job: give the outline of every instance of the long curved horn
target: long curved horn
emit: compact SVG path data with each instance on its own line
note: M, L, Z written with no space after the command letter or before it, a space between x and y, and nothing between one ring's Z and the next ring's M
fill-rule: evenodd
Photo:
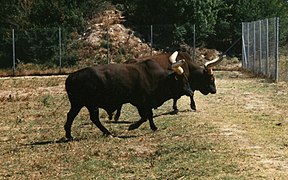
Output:
M178 55L178 51L175 51L169 58L169 59L172 64L176 63L176 59Z
M226 55L222 55L222 56L216 58L208 62L206 62L204 66L205 66L205 70L206 68L208 72L208 74L212 75L213 73L212 68L217 65L222 61L225 56L226 58Z

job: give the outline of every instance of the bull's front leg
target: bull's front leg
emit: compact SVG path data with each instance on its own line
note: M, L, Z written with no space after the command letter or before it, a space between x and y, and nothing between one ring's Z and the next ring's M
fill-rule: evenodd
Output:
M122 105L121 105L117 108L116 113L114 117L114 120L117 121L118 121L121 114Z
M138 112L141 118L140 120L134 123L129 126L128 130L132 130L136 129L146 121L147 121L147 108L145 108L141 106L142 107L137 107Z
M150 111L149 109L147 116L148 114L148 118L151 130L156 131L158 129L155 124L153 120L153 112L151 108Z
M153 114L152 109L141 108L137 108L139 113L141 117L142 118L138 121L129 126L129 129L127 130L132 130L136 129L140 126L146 121L147 121L147 117L148 118L150 126L150 128L154 131L158 130L157 129L156 125L154 123L153 118Z
M121 114L122 105L121 105L117 108L116 113L114 117L114 120L117 121L118 121ZM107 112L109 120L112 120L114 112Z
M92 107L87 107L87 108L89 112L91 121L103 132L103 134L108 136L112 134L101 124L101 123L99 119L99 109L91 106Z
M193 95L191 96L190 97L190 105L191 109L196 111L196 106Z
M177 100L180 98L173 98L173 109L174 111L170 114L177 114L179 111L177 105Z

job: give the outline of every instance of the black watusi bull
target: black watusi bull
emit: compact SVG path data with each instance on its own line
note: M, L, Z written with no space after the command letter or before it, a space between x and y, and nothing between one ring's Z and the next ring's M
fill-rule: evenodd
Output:
M213 74L212 68L222 61L222 60L224 56L219 57L211 61L207 62L204 66L204 68L199 65L194 61L192 60L190 55L188 53L184 52L180 52L178 53L177 51L172 54L173 53L164 53L156 55L138 58L139 59L131 59L124 63L134 63L149 59L152 59L156 61L159 65L165 69L169 69L170 68L171 60L169 59L173 58L177 60L184 59L186 64L188 65L189 72L189 76L188 77L189 83L193 92L197 90L199 91L204 95L208 95L209 93L214 94L216 93L216 89L215 80ZM178 112L177 104L177 100L184 94L178 94L173 97L173 105L174 113ZM192 94L190 97L190 106L192 110L196 110L196 105ZM120 115L122 104L117 110L114 120L118 120ZM110 120L111 120L113 115L112 113L108 115Z
M129 128L130 131L137 128L148 119L150 124L150 128L155 131L157 128L153 121L153 115L152 108L156 108L163 104L167 100L179 94L191 95L193 92L190 88L187 78L185 78L189 73L179 66L183 65L183 61L180 61L171 65L170 69L173 69L173 71L162 68L156 61L150 59L133 64L114 64L102 65L86 68L70 74L66 80L65 85L69 100L71 104L71 108L67 115L67 120L64 127L66 134L66 138L72 139L71 132L71 128L73 121L83 106L87 108L89 112L91 121L106 135L110 135L111 134L101 123L99 119L99 108L103 108L109 115L113 112L120 106L125 103L130 103L136 107L141 118L140 120L132 124Z

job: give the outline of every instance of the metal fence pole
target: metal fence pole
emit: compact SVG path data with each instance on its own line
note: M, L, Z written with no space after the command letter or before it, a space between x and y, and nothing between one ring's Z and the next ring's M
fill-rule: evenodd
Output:
M247 63L247 68L251 68L250 57L250 30L249 26L250 28L250 23L247 23L247 59L246 57Z
M109 46L110 41L109 32L109 28L107 28L107 64L110 64L110 44Z
M195 61L196 55L196 35L195 24L193 24L193 61Z
M269 19L267 19L265 20L266 24L266 73L265 71L266 75L270 75L267 73L269 73L269 69L268 71L269 67Z
M263 74L262 63L262 40L261 25L262 25L261 20L258 21L259 29L259 71L258 69L259 73Z
M245 50L245 43L244 30L245 26L244 28L244 24L243 21L241 25L242 29L242 67L245 68L246 68L245 65L245 53L246 55Z
M62 38L61 29L60 26L58 31L59 35L59 61L60 71L61 73L62 65Z
M253 21L253 72L257 71L255 70L255 66L256 62L255 64L256 60L256 32L255 21Z
M151 46L151 50L150 54L153 55L153 25L150 25L150 36Z
M274 23L275 21L275 39L276 37L275 41L276 45L275 43L275 81L278 82L279 74L278 63L279 65L278 57L279 59L278 49L279 51L279 44L278 46L279 42L279 18L277 18L279 17L275 18Z
M15 53L15 40L14 29L12 29L12 46L13 50L12 48L13 56L13 66L12 64L13 68L12 67L13 70L13 77L15 74L16 68Z

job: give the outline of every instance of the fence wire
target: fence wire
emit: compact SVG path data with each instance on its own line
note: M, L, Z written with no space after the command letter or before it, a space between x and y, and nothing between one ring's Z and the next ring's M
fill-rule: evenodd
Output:
M56 27L54 28L36 28L23 30L19 29L1 29L0 34L0 68L8 68L12 67L13 72L23 63L26 68L25 64L38 64L49 67L58 68L74 66L79 62L78 67L80 68L96 64L110 63L112 62L117 63L122 62L128 58L153 54L154 50L161 51L170 51L180 48L176 46L180 44L179 39L173 39L173 33L175 33L175 25L156 25L138 26L126 28L125 26L115 24L107 27L100 27L100 25L95 28L81 34L78 28L74 28L68 29ZM189 44L194 44L195 48L195 41L185 43ZM88 38L92 38L93 39L89 41ZM193 33L195 34L195 29Z
M272 18L270 19L266 19L257 21L249 22L242 23L242 67L255 73L261 75L263 75L276 81L278 81L279 72L278 67L279 60L278 55L279 33L279 18Z

